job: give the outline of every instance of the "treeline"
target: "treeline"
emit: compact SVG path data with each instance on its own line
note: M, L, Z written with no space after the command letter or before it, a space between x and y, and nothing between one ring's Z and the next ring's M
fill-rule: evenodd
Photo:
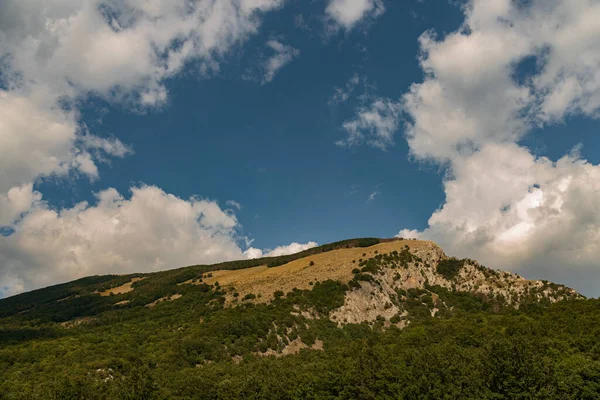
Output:
M232 270L243 269L263 265L274 267L308 256L342 248L367 247L392 239L364 238L357 238L340 241L312 248L295 254L246 260L240 260L210 265L198 265L174 269L155 273L143 274L91 276L74 281L28 292L0 300L0 318L16 315L21 315L23 319L60 322L79 317L90 316L109 310L116 301L128 300L132 301L131 306L149 303L164 296L174 294L184 290L178 284L193 279L201 279L204 273L221 269ZM113 298L100 297L95 293L119 286L130 281L136 277L145 277L142 281L135 282L132 286L141 290L136 290L136 296L127 295L118 295ZM59 302L64 299L69 299L69 302Z
M317 282L311 290L295 290L285 295L279 294L271 304L246 303L236 308L225 308L223 293L218 289L188 291L177 301L160 303L154 309L135 307L98 313L91 322L67 329L53 323L26 323L16 317L3 319L0 324L0 399L235 399L239 398L274 399L361 399L384 398L431 399L600 399L600 300L576 300L546 306L531 305L521 310L504 309L496 314L479 298L436 287L428 287L445 301L457 305L437 318L431 318L427 312L416 313L409 326L402 330L381 321L371 324L350 324L341 327L323 316L343 304L346 287L334 281ZM324 351L305 349L298 354L280 357L264 356L273 352L280 352L296 339L308 347L322 341ZM430 301L427 291L412 289L403 295L418 308ZM301 311L315 312L316 319L303 317Z
M600 300L571 300L554 304L534 302L535 294L517 311L496 299L436 286L397 290L397 304L408 313L405 329L398 329L399 316L387 321L382 317L369 323L341 325L328 318L331 311L343 306L346 292L361 287L361 281L372 281L381 268L399 269L422 261L406 249L357 260L353 278L348 285L332 281L314 282L310 290L277 291L272 302L261 305L248 298L232 308L225 306L226 291L235 289L200 282L206 265L145 275L143 280L133 283L133 292L103 297L93 292L129 282L132 276L91 277L0 301L0 399L374 399L600 399ZM440 270L450 276L459 272L465 260L449 260ZM329 244L342 247L368 245L371 238ZM151 308L145 305L176 294L181 295L177 300L160 302ZM435 319L429 310L439 308ZM194 284L182 284L194 278ZM540 290L553 285L547 282Z
M374 238L359 238L355 239L349 239L319 246L293 254L273 257L265 257L248 260L241 260L221 263L208 266L194 266L203 268L203 272L218 270L232 270L243 269L263 265L270 267L274 267L282 265L298 259L321 253L344 248L365 247L370 247L384 241L384 239Z

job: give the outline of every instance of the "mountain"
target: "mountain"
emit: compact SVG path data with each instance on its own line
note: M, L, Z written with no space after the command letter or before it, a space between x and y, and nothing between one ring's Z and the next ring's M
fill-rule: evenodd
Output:
M600 398L600 348L595 341L600 329L597 300L587 300L571 288L545 281L531 281L514 274L490 269L473 260L450 258L432 241L366 238L342 241L285 256L194 266L147 274L93 276L0 300L0 398L377 398Z

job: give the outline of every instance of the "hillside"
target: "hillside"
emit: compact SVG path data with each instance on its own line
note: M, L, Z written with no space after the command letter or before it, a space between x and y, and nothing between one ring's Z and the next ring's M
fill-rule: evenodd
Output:
M416 398L514 398L515 391L546 394L540 398L600 398L600 349L594 343L599 330L598 301L586 300L572 289L545 281L531 281L514 274L489 269L472 260L450 258L432 241L369 239L341 241L287 256L188 267L155 273L90 277L0 300L0 398L326 398L370 398L381 396ZM588 397L571 396L576 387L586 388ZM565 373L564 365L577 365ZM413 374L427 375L427 382ZM523 358L514 362L514 353Z

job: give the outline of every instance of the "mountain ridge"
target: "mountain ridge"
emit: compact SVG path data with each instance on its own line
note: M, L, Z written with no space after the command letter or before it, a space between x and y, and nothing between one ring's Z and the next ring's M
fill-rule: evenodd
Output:
M233 261L209 265L196 265L158 272L92 276L61 284L28 292L0 300L0 317L28 314L40 307L52 308L59 303L62 310L70 303L77 303L78 309L98 302L89 299L117 296L111 306L148 306L182 297L184 293L200 285L223 291L226 306L234 306L247 301L258 303L271 301L277 292L281 296L293 290L309 290L314 283L332 280L351 287L344 299L355 305L346 307L363 317L349 316L354 323L373 321L381 315L388 320L404 311L398 304L397 298L409 299L403 292L414 289L439 297L436 291L448 290L473 294L486 300L518 308L522 302L553 302L584 297L573 289L546 281L525 279L516 274L490 269L473 260L448 257L438 245L430 241L396 238L390 239L360 238L331 243L290 255ZM338 321L349 321L343 312L337 312ZM165 291L160 290L160 285L171 288ZM83 317L88 316L85 310L79 310ZM373 310L379 310L381 314L374 315ZM377 294L377 301L373 301L367 294L373 298ZM59 317L55 322L66 322Z
M244 260L207 266L200 265L146 274L93 276L0 300L0 399L97 399L372 398L547 398L564 399L597 398L584 393L600 394L600 353L596 344L600 319L598 300L586 300L571 288L547 282L527 280L515 274L491 270L472 260L449 258L436 244L426 241L369 239L326 245L306 253L262 260Z

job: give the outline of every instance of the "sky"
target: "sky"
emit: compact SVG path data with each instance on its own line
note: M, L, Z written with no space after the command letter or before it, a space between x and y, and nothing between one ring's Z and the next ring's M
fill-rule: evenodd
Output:
M352 237L410 237L435 241L450 255L476 259L487 266L569 285L587 296L600 296L600 135L600 3L593 0L472 0L468 1L386 0L6 0L0 3L0 298L89 275L154 271L190 265L289 253Z

